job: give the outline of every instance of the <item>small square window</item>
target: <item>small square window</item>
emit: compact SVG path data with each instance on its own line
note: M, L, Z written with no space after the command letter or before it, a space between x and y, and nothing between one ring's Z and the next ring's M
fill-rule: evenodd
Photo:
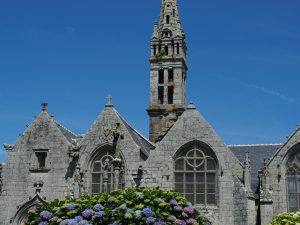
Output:
M34 152L30 169L30 171L35 172L45 172L50 170L48 166L47 158L48 154L48 150L40 149L38 150L33 150Z

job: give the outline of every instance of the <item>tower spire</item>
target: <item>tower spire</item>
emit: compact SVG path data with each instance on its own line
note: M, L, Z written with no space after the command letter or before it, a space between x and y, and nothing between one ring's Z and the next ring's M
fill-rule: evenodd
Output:
M150 62L151 66L150 77L151 80L150 85L150 104L147 109L150 119L150 139L152 142L156 142L160 141L170 128L176 121L181 114L185 111L186 91L186 74L188 69L186 62L186 49L185 35L180 23L180 17L179 19L177 0L162 0L161 10L159 23L155 22L151 42L151 53Z

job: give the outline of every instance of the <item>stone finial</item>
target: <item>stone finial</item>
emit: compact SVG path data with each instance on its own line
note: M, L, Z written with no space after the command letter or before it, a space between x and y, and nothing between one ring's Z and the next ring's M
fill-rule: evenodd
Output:
M48 103L44 102L40 105L42 105L42 111L47 111L47 109Z
M196 108L196 107L192 101L190 101L188 106L187 109L191 110L195 110Z
M107 99L107 103L106 106L112 107L113 106L112 101L112 97L113 96L109 95L105 98Z

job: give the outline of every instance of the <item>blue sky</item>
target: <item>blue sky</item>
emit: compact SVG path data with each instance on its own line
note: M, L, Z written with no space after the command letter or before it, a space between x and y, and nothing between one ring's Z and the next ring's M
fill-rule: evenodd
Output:
M105 96L112 94L115 107L129 123L146 136L148 136L148 117L145 110L149 102L149 42L154 22L159 16L160 0L121 0L111 1L97 0L81 1L77 0L49 1L29 0L0 1L0 143L14 143L25 128L41 110L40 103L46 100L49 104L48 111L62 124L78 134L85 133L101 111L106 102ZM285 1L279 0L255 0L251 1L229 0L206 1L200 0L179 0L181 21L187 35L189 71L188 75L187 98L194 101L198 109L227 144L272 143L280 143L295 130L296 125L300 123L300 96L299 92L300 70L300 2L296 0ZM7 160L4 151L1 147L0 154L0 162Z

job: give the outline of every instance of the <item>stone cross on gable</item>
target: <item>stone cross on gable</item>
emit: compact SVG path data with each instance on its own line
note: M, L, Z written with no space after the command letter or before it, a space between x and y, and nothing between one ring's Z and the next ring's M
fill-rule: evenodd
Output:
M112 102L112 96L110 95L106 97L107 101L108 101L106 105L108 106L112 106L113 105Z
M47 109L48 103L44 102L40 105L42 105L42 111L46 111Z

